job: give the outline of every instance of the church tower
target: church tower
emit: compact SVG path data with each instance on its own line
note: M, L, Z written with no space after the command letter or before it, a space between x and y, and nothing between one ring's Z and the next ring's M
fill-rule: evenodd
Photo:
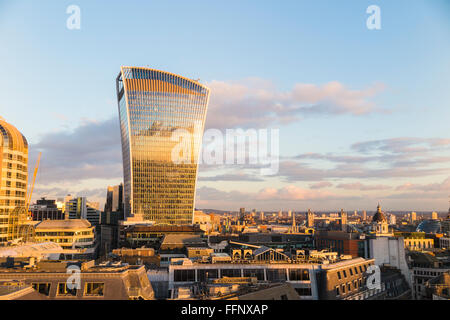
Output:
M372 230L377 234L375 235L386 236L392 235L389 232L389 225L386 217L384 213L382 212L380 204L378 204L376 213L373 217L372 222Z

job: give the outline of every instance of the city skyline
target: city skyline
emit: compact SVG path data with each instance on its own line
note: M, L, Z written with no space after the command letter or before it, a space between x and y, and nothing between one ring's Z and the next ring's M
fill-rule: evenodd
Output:
M206 121L206 128L280 128L280 168L277 176L260 177L258 167L200 165L196 207L230 210L246 207L261 210L338 210L371 210L379 200L387 210L447 211L450 188L450 138L448 134L450 66L446 54L450 48L446 41L450 33L446 1L381 3L383 28L375 32L365 27L367 1L339 4L316 5L290 2L279 8L264 2L249 18L252 4L241 4L232 24L230 18L235 8L213 3L203 9L215 14L203 16L198 2L191 8L181 2L173 14L179 19L167 29L155 28L162 19L144 20L146 12L168 13L170 5L151 3L137 13L140 28L131 22L123 30L111 23L128 11L135 12L136 1L126 8L110 3L107 14L99 4L80 1L82 20L80 30L68 30L65 26L65 5L57 6L43 4L37 7L25 2L0 4L3 13L0 32L6 44L0 52L3 61L17 61L2 68L8 77L0 80L5 95L0 107L0 115L20 130L30 142L30 170L34 167L38 151L43 152L33 200L42 196L60 197L70 192L104 204L107 186L122 183L122 165L119 128L114 88L111 82L121 65L147 66L196 78L211 89L210 109ZM106 34L118 37L133 34L132 40L147 39L137 52L111 46ZM212 40L207 51L194 30L202 30L204 37ZM17 27L13 18L18 11L27 13L23 24ZM183 50L190 41L197 44L196 50ZM22 50L31 39L34 50ZM41 63L30 68L33 59L40 59ZM193 19L183 15L185 11L200 19ZM195 27L182 29L191 22ZM177 41L161 42L172 37Z
M141 314L157 311L167 318L279 317L283 313L311 303L310 310L317 313L317 301L393 301L397 302L450 300L450 40L450 0L314 0L238 0L100 1L90 0L64 1L0 0L0 59L2 66L0 112L0 301L93 301L147 304ZM337 309L351 315L356 305ZM336 308L330 308L330 317L336 317Z

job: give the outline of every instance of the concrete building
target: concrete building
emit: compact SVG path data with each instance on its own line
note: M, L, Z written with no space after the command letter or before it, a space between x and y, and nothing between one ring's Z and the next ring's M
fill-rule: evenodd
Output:
M380 237L376 237L368 238L367 241L366 258L371 258L375 260L375 264L379 266L390 266L400 270L408 284L408 285L412 287L412 280L410 270L406 258L405 243L403 237L387 237L384 236Z
M315 263L311 262L299 263L291 263L278 261L277 263L265 263L261 261L253 261L249 263L222 263L198 263L186 258L184 259L173 260L169 267L169 283L168 288L173 291L181 287L193 288L200 283L208 283L222 279L235 278L235 281L242 281L243 278L255 278L257 283L287 283L295 290L302 300L333 299L347 297L362 290L366 291L365 284L365 272L368 266L374 263L374 261L361 258L345 260L334 263ZM350 283L350 289L337 298L334 281L331 294L328 287L330 284L330 274L342 274L344 278L344 269L346 275L344 279L346 291ZM375 295L379 294L378 290L368 291L368 297L375 298ZM351 279L349 283L349 279L351 273Z
M29 209L32 215L32 221L55 220L64 220L65 218L64 214L62 209L58 208L54 200L45 199L44 197L39 200L38 199L35 205L31 205Z
M447 251L440 252L442 254L436 254L439 252L426 252L412 251L408 253L408 259L412 275L412 291L413 299L420 300L428 298L426 289L428 281L450 271L450 259Z
M0 281L4 288L6 283L13 284L11 279L21 279L23 289L27 287L33 288L39 295L31 295L29 289L27 294L13 296L9 295L8 299L71 300L150 300L154 299L154 293L151 285L148 279L144 266L132 266L119 263L115 264L111 264L95 265L93 261L83 263L66 261L42 261L35 264L28 262L25 264L18 262L11 265L0 267ZM66 271L70 268L73 270L79 270L80 280L74 283L72 287L68 285L72 283L68 278L73 276L74 273ZM1 287L0 289L0 300L1 298Z
M95 229L87 220L81 219L71 219L69 220L46 220L39 223L35 226L35 241L39 243L48 242L53 242L58 244L65 250L63 254L65 258L76 259L89 259L96 258L98 244L97 243L95 235Z
M195 210L194 213L193 219L193 223L194 225L198 225L200 229L207 233L211 232L213 228L213 224L210 215L203 212L204 211L199 210Z
M319 300L358 300L383 299L386 293L383 285L379 288L369 289L366 284L367 280L367 276L366 272L369 267L374 264L374 260L372 259L367 260L362 258L357 258L355 259L347 260L327 265L322 265L318 278L319 293Z
M425 294L423 299L428 300L450 300L450 271L442 274L430 280L425 283Z
M441 237L439 240L439 248L444 249L450 249L450 237Z

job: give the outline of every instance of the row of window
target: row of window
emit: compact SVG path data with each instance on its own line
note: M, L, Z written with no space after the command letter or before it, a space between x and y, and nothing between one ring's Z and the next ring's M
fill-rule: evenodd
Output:
M20 207L25 205L25 200L7 200L1 199L0 202L0 206L11 206Z
M86 282L84 289L84 296L104 296L104 291L105 283L90 282ZM75 285L71 286L65 282L63 283L58 283L56 295L59 296L77 296L78 289L76 289ZM49 296L51 287L51 283L32 283L32 287L37 291L42 294Z
M349 293L352 291L354 291L363 286L362 280L361 278L357 280L352 281L354 282L349 282L345 284L340 285L335 287L336 292L336 296L339 296L344 294Z
M36 236L41 237L46 237L63 236L72 237L75 235L93 235L93 231L87 231L69 232L57 232L41 231L37 231L36 234Z
M443 273L441 272L425 271L418 270L414 270L414 274L417 275L431 276L435 277L440 275L441 274Z
M345 270L339 271L337 273L339 281L340 280L343 278L348 278L346 277L351 276L361 274L367 270L367 265L360 265L359 268L355 266L354 268L350 268ZM347 272L348 270L348 274Z
M267 281L287 281L289 276L289 281L309 281L310 279L309 270L305 269L289 269L289 272L285 269L220 269L221 277L255 277L259 280L262 281L266 280L265 271L267 276ZM195 282L195 269L185 269L183 270L174 270L174 282ZM211 279L219 279L219 269L197 269L197 281L202 282Z
M26 157L20 156L22 155L17 155L8 153L4 153L3 156L5 159L21 161L27 162L28 158Z

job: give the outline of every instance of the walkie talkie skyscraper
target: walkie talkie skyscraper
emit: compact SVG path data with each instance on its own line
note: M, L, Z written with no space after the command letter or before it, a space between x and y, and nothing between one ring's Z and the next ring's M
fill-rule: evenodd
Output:
M152 221L156 224L177 225L192 225L199 155L210 93L209 89L198 82L172 73L142 67L122 67L116 81L122 146L124 178L124 208L126 216L140 216L146 221ZM180 142L176 135L181 131L188 134L191 138L183 150L189 150L188 161L174 161L174 150Z

